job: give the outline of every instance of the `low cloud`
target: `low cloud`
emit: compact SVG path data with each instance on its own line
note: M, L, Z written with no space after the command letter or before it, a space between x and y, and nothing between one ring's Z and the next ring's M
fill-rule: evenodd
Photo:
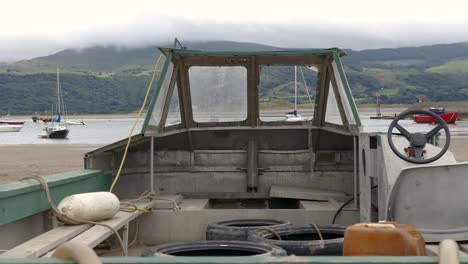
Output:
M149 13L123 25L101 26L58 34L28 34L0 36L0 61L10 60L27 59L39 56L45 56L67 48L83 48L99 45L112 45L126 47L138 47L171 42L176 36L183 42L215 40L223 40L247 42L253 42L282 47L297 47L310 48L331 47L350 48L356 50L451 43L468 41L468 28L465 20L453 21L445 23L435 22L428 22L365 24L332 23L324 20L309 20L282 22L231 22L203 19L188 19L156 13Z

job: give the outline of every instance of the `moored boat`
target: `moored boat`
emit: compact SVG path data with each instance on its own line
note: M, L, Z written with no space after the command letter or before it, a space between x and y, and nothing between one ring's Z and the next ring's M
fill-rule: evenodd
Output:
M55 125L53 126L47 127L44 129L47 134L48 138L50 138L57 139L62 138L62 139L67 137L69 133L69 129L64 125Z
M428 110L436 114L440 117L447 123L455 123L458 118L459 114L459 112L450 112L446 113L444 108L431 108ZM413 117L415 122L418 123L437 123L436 119L430 116L424 115L414 115Z
M19 132L22 128L23 127L25 122L23 121L13 121L2 119L0 119L0 132Z
M62 115L64 111L64 106L63 97L61 89L60 82L59 72L57 69L57 103L56 108L57 118L53 119L51 125L46 127L44 130L46 133L48 138L55 139L63 139L67 137L69 133L69 130L66 124L62 119Z
M0 132L18 132L22 129L23 125L21 124L12 124L0 123Z
M45 123L52 122L52 118L50 117L49 117L33 116L32 118L33 122L41 123Z
M66 124L71 125L86 125L86 124L83 120L79 121L74 121L68 120L67 119Z

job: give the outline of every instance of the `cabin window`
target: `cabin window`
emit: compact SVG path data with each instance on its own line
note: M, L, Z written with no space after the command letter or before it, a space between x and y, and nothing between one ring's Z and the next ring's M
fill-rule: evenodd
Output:
M339 111L336 97L333 86L331 81L330 80L329 87L329 94L328 92L326 111L325 120L326 122L341 125L343 125L342 119Z
M161 124L161 120L165 102L169 89L169 88L171 81L171 77L173 73L174 67L172 62L169 62L167 69L165 73L164 80L162 85L159 91L153 111L150 122L150 125L155 126L160 126ZM163 63L159 66L162 67Z
M298 121L311 120L313 117L313 103L315 99L317 84L317 79L318 71L316 67L312 66L262 66L260 74L259 101L260 107L260 119L263 121Z
M174 125L179 124L181 123L180 106L179 104L178 87L176 83L175 85L171 99L169 104L169 108L167 117L165 125L166 127Z
M217 67L193 66L189 68L189 77L194 121L199 122L216 122L239 121L247 120L247 68L240 66L229 66Z
M349 101L344 97L346 93L345 90L344 86L344 82L347 82L346 79L342 79L340 73L339 75L339 70L337 65L335 61L332 62L333 73L334 73L337 85L337 89L343 96L343 108L346 118L347 119L349 124L356 124L356 119L355 121L352 109L351 104L355 104L353 103L355 102Z

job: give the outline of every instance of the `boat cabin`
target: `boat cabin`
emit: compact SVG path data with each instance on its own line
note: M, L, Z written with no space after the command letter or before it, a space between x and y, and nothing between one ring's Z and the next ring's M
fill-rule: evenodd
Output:
M204 227L211 221L240 217L269 218L284 218L301 224L330 222L340 203L357 196L358 185L358 138L361 124L340 59L345 54L339 49L277 51L271 52L210 52L181 49L160 49L166 58L140 135L134 136L123 171L115 190L120 196L134 196L148 190L163 196L182 198L181 208L190 208L191 231L153 235L147 233L146 242L157 243L179 240L203 239ZM299 67L307 79L314 98L298 111L306 118L302 121L292 122L284 120L289 108L275 109L263 107L273 102L261 102L261 97L272 80L266 79L274 72L292 74L293 67ZM117 168L125 142L123 141L90 153L86 157L86 168L113 171ZM146 223L152 226L183 225L184 219L173 213L166 216L154 213L154 218ZM342 212L337 221L342 223L360 221L356 202L353 207Z

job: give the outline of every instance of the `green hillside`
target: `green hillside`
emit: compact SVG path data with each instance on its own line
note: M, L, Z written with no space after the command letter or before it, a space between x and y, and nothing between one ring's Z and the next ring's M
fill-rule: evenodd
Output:
M142 101L149 79L152 65L159 54L156 46L141 48L96 47L80 50L65 50L52 55L13 63L0 63L0 115L9 112L13 114L29 114L49 110L54 101L53 94L55 87L55 70L60 67L62 88L69 113L113 113L134 111ZM383 103L414 103L417 96L424 96L433 101L468 100L468 43L463 43L392 49L384 49L357 51L346 50L348 55L343 60L351 87L356 100L362 103L370 103L374 101L371 95L376 92L381 94ZM281 101L292 101L291 92L294 88L292 68L272 67L264 70L261 80L260 98L264 100ZM190 49L247 51L258 50L279 50L280 48L251 43L243 43L219 41L187 43ZM302 84L299 84L299 101L307 101L308 97ZM306 76L308 86L315 86L315 76Z

